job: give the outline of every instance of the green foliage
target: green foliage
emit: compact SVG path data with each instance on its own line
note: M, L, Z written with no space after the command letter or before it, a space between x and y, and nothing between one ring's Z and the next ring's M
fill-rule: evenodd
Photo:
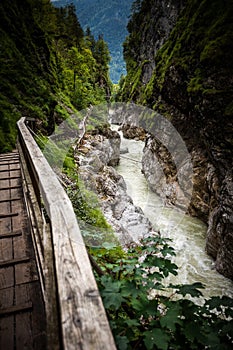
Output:
M0 100L1 114L0 129L1 135L0 152L9 151L14 148L17 134L16 127L16 121L22 116L36 119L35 126L45 134L52 134L56 125L78 109L83 109L89 106L100 103L106 100L106 90L110 96L111 86L108 76L108 62L97 62L85 41L83 32L76 15L74 5L68 5L61 9L56 9L49 1L26 0L9 2L5 0L0 2L0 39L2 44L0 55L0 69L1 91ZM105 78L100 83L99 72L103 68ZM104 58L106 53L102 53Z
M61 150L59 154L59 147L54 150L51 146L47 148L52 150L53 157L58 159L55 163L55 167L58 160L63 157L63 171L68 177L70 184L66 187L66 191L72 203L76 215L78 219L80 228L86 245L89 246L102 246L106 242L112 243L114 247L118 245L118 241L114 234L111 226L107 222L101 210L97 195L93 192L87 189L82 181L78 178L78 171L73 156L72 147L67 153L65 157ZM40 136L39 141L45 149L46 143Z
M232 320L226 318L232 315L233 300L226 297L221 298L215 297L208 300L202 299L201 307L187 298L188 295L196 298L203 297L200 290L204 287L199 283L191 285L175 285L165 286L166 278L170 273L177 275L177 267L169 260L175 251L169 246L168 241L156 236L141 239L139 245L133 244L125 252L118 247L90 247L90 252L102 270L102 274L96 274L98 284L117 345L119 349L214 349L230 349L233 338Z
M112 243L114 246L118 245L118 241L114 234L111 226L107 222L101 210L97 195L93 192L87 189L82 181L78 178L78 170L73 155L73 150L70 146L70 140L63 139L62 134L60 136L58 131L56 134L56 142L40 134L36 135L36 140L39 146L42 150L51 167L56 171L64 173L67 178L69 185L65 187L65 189L72 203L76 216L77 216L82 235L87 246L98 246L102 245L106 242ZM71 119L70 124L71 128L75 127ZM61 138L59 141L59 135Z
M119 1L111 0L107 1L103 0L58 0L53 2L55 6L64 6L68 3L74 3L77 10L77 15L84 30L89 29L93 32L92 39L96 38L97 39L99 35L103 35L104 39L107 43L111 54L110 71L111 80L116 84L119 80L121 74L125 74L125 63L123 59L122 44L127 34L127 30L126 28L131 6L133 0L117 0Z
M96 194L86 189L83 183L76 177L75 184L73 184L66 189L68 195L72 203L74 210L79 222L80 229L86 245L91 247L94 246L102 246L106 242L111 242L114 246L118 245L117 239L113 233L111 226L107 222L100 208L99 202ZM75 176L69 173L69 177L74 179Z
M194 75L190 80L187 87L187 91L190 93L201 92L203 91L203 79L201 75L201 71L202 70L198 69L194 72Z
M107 228L111 227L107 223L100 209L98 200L95 194L87 190L83 184L79 181L76 185L76 190L72 187L67 187L67 192L71 200L76 214L78 218L86 223L95 227L100 227Z
M186 113L188 108L193 109L204 100L208 93L208 100L216 101L222 109L219 114L229 115L229 108L225 111L223 106L230 105L232 92L229 78L232 74L232 65L230 64L233 51L232 41L233 23L231 19L233 14L233 4L230 0L223 3L218 0L187 0L176 23L168 38L157 51L155 57L146 57L147 40L151 43L155 24L153 11L160 12L160 6L151 0L135 1L135 10L132 14L128 25L129 35L124 44L124 56L126 61L127 73L124 83L118 95L118 100L132 100L140 104L145 104L164 113L172 105ZM142 78L138 78L138 73L143 61L148 58L152 61L154 68L150 81L146 85L142 83ZM163 33L157 39L163 40ZM192 101L193 105L190 106L188 101Z

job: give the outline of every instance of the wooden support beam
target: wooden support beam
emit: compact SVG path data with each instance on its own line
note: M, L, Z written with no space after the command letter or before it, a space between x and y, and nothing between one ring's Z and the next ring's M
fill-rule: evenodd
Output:
M0 234L0 239L6 238L17 237L15 236L20 236L22 235L22 231L20 230L16 231L15 231L7 233Z
M10 212L12 213L5 213L7 214L2 213L2 215L0 212L0 219L3 218L14 217L19 215L19 213L18 212L14 213Z
M3 162L0 161L0 166L12 165L19 164L19 161L15 160L17 161L9 161L7 162L3 161L5 162L1 161Z
M11 176L13 177L8 177L0 178L0 180L10 180L19 179L22 177L20 176Z
M27 262L31 259L28 257L22 257L24 258L20 258L3 261L0 261L0 268L8 267L9 266L18 264Z
M12 186L4 187L0 188L0 191L10 190L13 189L22 188L22 185L18 185L16 186Z
M106 314L93 273L86 249L71 202L35 141L25 125L25 118L21 118L17 123L19 130L19 140L22 152L25 157L27 165L30 169L30 175L33 176L33 186L40 191L40 195L47 214L50 220L50 225L51 231L44 235L45 265L45 272L49 270L50 266L54 266L54 277L46 273L45 276L46 281L54 278L56 285L56 289L50 288L45 288L46 296L45 302L47 314L48 336L49 336L48 343L50 347L56 348L55 344L60 347L56 340L57 336L62 340L61 347L66 350L88 350L92 349L99 350L115 350L116 348ZM60 328L59 335L54 327L54 309L58 309L58 321ZM50 241L53 243L51 248Z
M0 173L7 172L15 171L19 171L20 169L20 167L16 167L18 168L12 168L8 169L10 168L4 169L0 169Z
M15 197L17 198L11 198L0 200L0 203L5 203L9 202L18 201L22 199L19 197Z
M7 156L3 154L4 155L0 155L0 161L4 161L8 160L12 161L10 160L18 160L19 158L19 156L17 155L11 155Z
M6 316L13 313L17 313L29 311L33 306L32 302L30 302L23 304L19 305L15 305L10 307L8 307L4 309L0 309L0 317Z

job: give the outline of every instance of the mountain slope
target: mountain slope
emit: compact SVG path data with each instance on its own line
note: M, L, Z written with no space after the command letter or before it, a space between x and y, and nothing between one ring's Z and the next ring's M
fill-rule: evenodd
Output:
M50 4L50 0L16 0L12 1L2 0L0 4L0 41L1 45L0 58L0 152L10 151L15 145L17 133L16 126L16 121L22 116L35 119L36 125L45 132L49 133L53 132L54 124L67 116L70 110L83 109L90 105L105 101L106 91L110 91L110 84L108 76L108 54L105 43L101 40L94 43L94 50L99 52L92 52L87 39L84 35L72 7L68 7L61 12Z
M55 6L64 6L65 4L73 2L76 7L78 19L84 29L89 27L96 38L97 38L99 34L103 34L104 38L108 45L112 59L110 63L110 76L113 82L117 83L122 73L125 74L125 65L122 52L122 45L127 35L127 25L131 7L133 0L111 0L107 1L103 0L55 0L53 2Z

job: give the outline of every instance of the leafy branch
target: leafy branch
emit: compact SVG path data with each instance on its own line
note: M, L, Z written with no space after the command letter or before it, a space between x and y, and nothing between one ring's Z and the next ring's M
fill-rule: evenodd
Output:
M189 285L173 285L165 286L165 279L170 274L177 275L177 266L171 262L170 257L175 254L173 248L169 247L168 241L158 236L153 236L142 239L139 244L133 244L128 247L127 251L123 251L119 246L108 245L89 248L89 252L99 269L96 274L96 278L118 348L122 350L129 349L159 349L163 350L172 349L231 349L233 337L233 300L227 297L215 297L208 300L204 300L198 305L186 297L202 298L201 289L205 288L200 282Z

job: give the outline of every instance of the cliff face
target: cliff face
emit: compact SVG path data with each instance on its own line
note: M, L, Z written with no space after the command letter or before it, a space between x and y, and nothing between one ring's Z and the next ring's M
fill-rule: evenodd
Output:
M125 56L127 64L128 73L121 87L120 100L132 100L137 103L146 105L166 116L172 123L185 141L192 158L194 172L193 181L194 190L189 210L191 214L199 217L208 222L208 228L206 248L208 253L216 259L216 269L227 277L233 278L233 259L232 168L232 122L233 106L232 102L233 92L232 86L233 76L232 56L233 52L233 25L231 19L233 15L233 4L229 1L211 0L163 1L149 1L143 0L139 11L134 14L129 25L130 34L125 44ZM137 29L140 23L141 30Z

